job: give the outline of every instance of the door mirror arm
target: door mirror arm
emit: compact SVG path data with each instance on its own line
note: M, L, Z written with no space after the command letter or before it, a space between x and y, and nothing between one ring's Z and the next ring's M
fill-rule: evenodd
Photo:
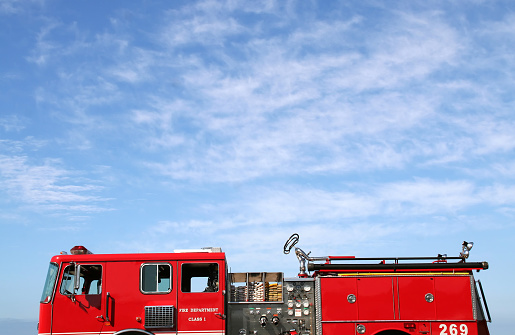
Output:
M74 285L74 292L80 288L80 273L81 265L76 263L74 263L75 267Z

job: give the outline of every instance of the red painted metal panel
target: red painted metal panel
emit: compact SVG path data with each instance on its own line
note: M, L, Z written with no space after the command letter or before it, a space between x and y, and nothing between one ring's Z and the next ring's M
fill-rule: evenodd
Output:
M225 322L224 317L225 313L224 306L224 298L223 291L225 287L225 261L220 261L208 260L202 261L197 260L193 261L178 261L178 306L177 328L179 332L205 332L220 333L225 332ZM185 289L183 279L184 267L192 264L216 264L218 267L218 289L214 292L193 292L192 287Z
M101 265L101 277L95 279L101 289L99 293L67 295L60 292L63 279L63 274L69 262L64 262L61 268L53 305L47 304L42 304L40 333L70 333L83 332L103 334L116 332L125 329L145 329L145 306L173 306L175 310L173 317L174 325L163 330L169 333L175 333L182 322L182 330L201 330L219 332L225 331L223 290L225 286L225 253L181 253L177 254L167 253L167 254L87 255L69 255L52 257L57 262L65 260L77 262L84 270L91 265ZM181 297L183 301L182 307L189 310L190 315L180 320L181 314L179 310L178 295L180 291L180 275L178 261L179 256L190 263L217 263L219 271L219 288L218 292L202 293L190 293ZM155 291L141 292L141 268L143 264L154 266L170 265L172 273L162 277L156 273L157 284ZM192 322L192 313L206 313L202 323ZM73 275L68 275L67 288L73 281ZM149 277L151 284L154 277L150 272ZM162 308L162 314L170 309ZM50 331L50 321L54 327ZM53 306L53 313L49 310ZM157 327L163 327L160 323Z
M337 334L344 335L352 335L356 334L356 324L354 323L324 323L322 326L322 330L323 334L330 335L332 334L337 335Z
M118 262L123 261L154 261L186 260L225 260L225 253L211 252L194 252L190 253L145 253L137 254L139 253L119 254L95 254L73 255L57 255L52 257L51 262L57 263L74 261L75 262L109 262L114 261Z
M346 278L339 277L335 278L321 278L321 287L322 321L332 321L357 320L358 316L358 311L357 302L352 304L348 302L347 298L349 294L357 295L357 291L356 278L350 277Z
M45 304L41 303L40 306L39 313L38 334L48 334L50 333L52 309L52 305L49 303Z
M387 321L383 322L363 322L347 323L339 322L323 323L323 331L324 335L357 335L356 329L357 325L361 325L365 326L365 334L381 334L384 332L395 331L395 334L430 334L431 322L418 322L410 323L416 327L414 328L407 328L407 323L400 321ZM441 331L436 332L434 331L435 327L433 324L433 335L439 335ZM456 333L452 333L452 335L464 335L466 334ZM444 335L451 335L450 333L440 335ZM435 329L439 329L437 325ZM468 333L471 335L476 333Z
M106 322L102 331L106 333L131 328L140 329L144 329L145 321L145 306L177 306L177 288L175 283L177 276L177 262L173 261L169 262L164 262L160 261L156 262L148 260L146 261L137 261L111 262L106 264L105 293L109 292L111 299L109 307L110 322ZM170 264L172 268L172 283L171 292L167 293L159 293L145 294L140 291L140 286L141 266L148 263ZM167 328L166 331L176 331L176 326L173 328Z
M434 277L425 277L411 276L401 277L403 276L397 278L399 291L398 295L399 303L399 319L404 320L434 320L436 315L436 302L427 302L425 298L426 294L434 294Z
M365 277L357 279L357 293L358 316L359 320L394 320L394 302L393 281L393 277Z
M66 270L68 266L73 267L67 263L60 268L59 283L54 298L52 318L52 333L100 332L103 326L103 322L96 317L103 314L103 309L105 302L101 294L94 294L88 295L84 294L80 294L73 296L64 294L66 290L62 284L63 274ZM105 264L100 262L95 262L94 265L102 265L105 270ZM82 262L81 265L89 265L85 262Z
M444 276L440 277L435 277L435 289L436 319L438 320L473 320L472 296L471 291L471 281L470 276Z

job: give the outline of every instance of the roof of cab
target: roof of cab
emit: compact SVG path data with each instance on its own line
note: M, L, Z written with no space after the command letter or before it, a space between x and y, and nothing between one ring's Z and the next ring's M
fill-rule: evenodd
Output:
M107 254L100 254L58 255L52 257L51 262L61 263L62 262L106 262L139 261L216 261L225 260L225 252L180 252L178 253L141 253Z

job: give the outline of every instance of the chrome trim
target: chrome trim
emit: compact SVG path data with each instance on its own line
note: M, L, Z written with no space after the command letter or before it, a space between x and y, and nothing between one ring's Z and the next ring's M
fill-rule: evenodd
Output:
M473 277L474 276L470 276L471 294L472 305L473 311L473 316L474 320L478 321L478 309L477 292L475 286L475 281Z
M159 294L169 294L173 289L173 267L171 263L167 262L151 262L149 263L142 263L140 266L140 278L139 289L141 293L146 295ZM142 289L143 279L143 267L148 265L157 265L155 266L164 265L169 265L170 267L170 286L168 291L161 292L157 291L145 291Z
M321 299L321 279L320 277L316 277L315 284L315 313L316 317L315 324L315 331L316 335L322 335L322 328Z

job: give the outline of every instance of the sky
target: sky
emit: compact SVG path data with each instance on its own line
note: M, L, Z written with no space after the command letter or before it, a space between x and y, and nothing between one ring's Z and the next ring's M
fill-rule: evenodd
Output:
M483 283L493 320L489 327L493 334L509 334L514 313L513 260L510 249L515 233L515 3L511 1L218 1L128 1L0 0L0 249L2 264L0 313L3 323L37 322L40 298L50 257L76 245L84 245L95 253L161 252L209 246L223 247L232 272L280 271L290 278L299 271L295 255L283 255L283 244L293 232L300 235L299 247L315 256L348 255L370 257L435 256L440 253L458 257L463 240L475 242L470 261L488 261L491 269L475 274Z

